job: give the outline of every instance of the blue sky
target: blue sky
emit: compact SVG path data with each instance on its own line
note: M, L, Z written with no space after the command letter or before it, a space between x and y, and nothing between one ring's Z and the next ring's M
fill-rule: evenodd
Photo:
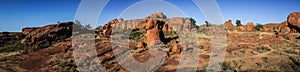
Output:
M22 28L27 27L38 27L50 24L54 24L59 21L63 22L68 21L73 21L76 14L77 8L80 4L80 0L0 0L0 8L2 9L0 12L0 31L16 31L20 32ZM261 23L263 24L268 23L278 23L282 22L286 20L289 13L297 11L300 12L300 0L216 0L219 6L224 19L225 20L231 19L234 20L239 19L244 24L248 22ZM98 21L97 25L101 25L108 22L111 19L118 18L121 13L127 8L135 3L141 0L111 0L104 9ZM190 17L195 18L198 24L203 24L205 20L201 12L191 0L164 0L169 3L174 5L184 13L186 17ZM135 17L139 18L143 18L152 13L151 11L141 15ZM166 12L167 17L177 17L173 14L167 14ZM123 18L126 19L124 20L133 18Z

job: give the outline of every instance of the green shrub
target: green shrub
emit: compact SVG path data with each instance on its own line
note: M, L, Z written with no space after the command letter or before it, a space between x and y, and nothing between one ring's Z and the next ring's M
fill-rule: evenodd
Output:
M230 50L226 51L230 54L232 54L232 51Z
M241 21L242 20L236 20L236 26L242 26Z
M245 52L245 50L240 50L240 52L244 54Z
M262 59L264 62L268 62L267 59L268 61L268 57L262 57Z
M213 25L207 21L205 21L206 26L209 27Z
M252 51L249 52L254 55L255 53Z
M138 41L140 35L141 36L143 33L139 30L141 29L133 29L131 33L130 34L129 39L131 40Z
M270 51L270 49L268 47L260 46L256 48L256 51L261 52L259 53Z
M68 63L63 61L61 62L59 62L58 65L59 66L63 67Z
M3 45L5 46L0 47L0 52L10 52L22 50L23 47L19 40L14 40L7 42Z
M259 29L263 27L264 26L258 23L255 25L255 29L257 30L261 30Z
M235 68L231 67L229 63L225 62L223 63L222 64L222 70L226 71L230 70L233 71L234 69Z
M24 54L28 54L29 53L29 49L25 47L23 51Z
M284 52L291 54L299 54L299 53L293 50L284 50Z

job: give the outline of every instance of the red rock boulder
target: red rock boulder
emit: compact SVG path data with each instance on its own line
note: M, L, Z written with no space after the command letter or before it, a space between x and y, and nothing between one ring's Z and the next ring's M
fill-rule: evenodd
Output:
M293 28L295 28L299 33L300 29L300 12L294 12L290 14L289 15L287 19L288 24Z

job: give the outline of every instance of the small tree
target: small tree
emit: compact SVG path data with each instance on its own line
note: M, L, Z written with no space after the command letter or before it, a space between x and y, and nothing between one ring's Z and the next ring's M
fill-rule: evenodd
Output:
M192 24L196 24L196 21L192 18L190 18Z
M208 27L212 26L210 25L212 24L207 21L205 21L206 26Z
M189 18L194 27L197 27L195 19L191 18Z
M242 26L241 21L242 20L236 20L236 25L238 26Z
M255 25L255 29L258 30L259 30L264 26L262 24L258 23Z

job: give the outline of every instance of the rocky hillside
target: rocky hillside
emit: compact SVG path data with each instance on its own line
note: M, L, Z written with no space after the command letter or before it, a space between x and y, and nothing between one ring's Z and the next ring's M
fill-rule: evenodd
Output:
M299 29L300 29L299 26L300 25L299 22L300 22L299 19L300 13L298 12L294 12L292 13L288 16L287 21L285 21L281 23L274 23L264 24L262 28L259 29L259 31L264 32L273 32L288 33L298 33L300 32ZM231 20L229 20L224 23L224 24L228 30L233 30L242 31L251 32L256 31L254 27L254 24L251 22L248 23L244 26L235 26L233 25Z
M155 19L154 23L155 22L164 22L159 24L161 25L160 28L161 28L163 32L171 32L173 31L172 27L180 27L177 29L182 30L184 30L189 31L194 28L196 28L195 20L194 20L191 18L183 18L179 17L171 18L166 18L166 16L161 12L157 12L153 14L152 14L144 19L129 20L125 20L121 18L120 19L116 19L110 20L108 24L104 24L102 28L98 28L97 27L96 32L101 32L105 35L110 34L111 30L111 28L118 29L122 29L122 30L138 28L139 29L145 29L144 27L148 24L148 26L150 22L153 22L153 20L151 19ZM149 22L147 21L151 21Z
M24 72L34 72L55 71L62 72L69 71L73 72L80 71L95 71L90 68L94 64L100 63L105 71L114 72L118 71L125 72L131 71L120 64L125 63L117 61L115 56L131 56L136 60L140 62L147 62L152 57L160 57L158 56L151 56L150 49L154 44L159 44L155 41L161 41L160 45L166 48L161 51L166 52L159 55L166 58L162 65L153 71L175 71L181 68L178 68L181 60L185 54L183 51L192 51L187 44L183 42L179 35L178 31L186 33L193 32L197 39L196 39L199 46L195 46L202 52L199 56L198 66L196 67L197 71L205 71L209 63L209 59L214 55L211 54L212 36L211 28L216 25L205 25L197 26L195 20L191 18L178 17L172 18L168 18L161 12L157 12L142 19L126 20L120 18L111 20L106 24L95 29L88 29L75 22L66 22L57 24L53 24L42 27L27 28L23 28L21 33L9 33L5 32L0 34L0 71L3 72L19 71ZM237 26L233 25L231 20L226 21L224 24L226 32L226 45L227 43L225 60L222 66L222 71L299 71L300 55L300 35L299 31L300 27L300 15L297 11L290 14L285 22L274 24L265 24L259 29L255 29L255 25L251 22L248 23L242 26ZM114 47L112 45L112 36L122 36L121 33L126 31L130 31L128 38L130 42ZM96 55L92 57L90 53L80 52L74 56L74 49L81 49L87 52L94 50L88 50L94 46L96 47ZM82 64L75 64L76 60L86 62ZM78 66L88 67L80 70ZM114 54L114 49L117 49L118 54ZM192 68L187 67L182 69L187 70ZM90 34L94 30L96 34ZM81 41L77 41L75 40L85 39ZM126 41L117 41L121 43ZM118 50L120 49L128 49L126 50ZM127 63L131 63L130 59Z

